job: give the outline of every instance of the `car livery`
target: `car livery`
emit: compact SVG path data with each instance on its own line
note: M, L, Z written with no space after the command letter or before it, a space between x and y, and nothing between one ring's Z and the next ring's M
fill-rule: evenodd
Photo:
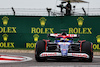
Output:
M38 61L44 61L48 59L49 58L56 58L54 59L59 58L80 58L80 59L85 61L92 62L93 60L93 51L92 44L93 46L92 42L91 42L84 40L78 40L76 43L74 40L75 38L79 38L81 36L77 34L69 34L65 33L65 30L63 33L59 34L60 33L51 34L47 34L48 37L56 38L55 39L54 41L48 40L44 40L46 39L41 40L36 43L35 56L36 61L40 62Z

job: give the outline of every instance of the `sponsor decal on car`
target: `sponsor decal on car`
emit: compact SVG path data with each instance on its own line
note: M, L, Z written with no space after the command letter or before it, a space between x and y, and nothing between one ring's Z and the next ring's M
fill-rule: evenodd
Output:
M57 53L43 53L39 56L43 56L41 57L46 56L57 56Z
M82 57L86 58L89 57L85 54L84 54L72 53L72 56L78 57Z

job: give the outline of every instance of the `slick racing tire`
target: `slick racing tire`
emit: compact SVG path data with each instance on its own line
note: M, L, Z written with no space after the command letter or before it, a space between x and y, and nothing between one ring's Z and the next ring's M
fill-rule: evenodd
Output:
M93 60L93 49L91 47L92 44L90 42L86 41L82 43L82 51L87 52L85 53L89 55L89 58L87 59L83 59L88 62L92 62Z
M41 58L40 55L44 50L45 52L45 42L41 40L42 41L38 41L36 44L35 54L35 58L37 62L42 62L46 60L46 58Z

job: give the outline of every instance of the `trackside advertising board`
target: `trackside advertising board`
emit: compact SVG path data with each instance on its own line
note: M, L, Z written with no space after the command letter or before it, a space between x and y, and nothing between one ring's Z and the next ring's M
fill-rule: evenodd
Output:
M100 16L95 17L93 16L72 16L56 17L41 17L19 16L0 16L0 48L19 48L34 49L37 41L39 40L46 39L47 39L47 34L52 33L61 33L60 29L68 29L68 32L66 33L75 34L80 34L80 40L86 40L92 42L93 42L93 49L96 50L100 50Z

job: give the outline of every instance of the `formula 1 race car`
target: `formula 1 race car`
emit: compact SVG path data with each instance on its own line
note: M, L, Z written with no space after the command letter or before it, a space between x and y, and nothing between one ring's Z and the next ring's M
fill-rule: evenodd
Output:
M36 61L39 62L47 60L49 58L53 58L58 59L62 58L67 59L65 58L70 59L77 58L82 61L83 61L83 60L88 62L92 62L93 58L93 50L92 45L94 44L90 42L85 40L79 40L76 42L74 42L75 37L76 38L78 38L81 36L77 34L68 34L64 32L60 34L58 33L53 34L49 34L46 36L55 38L54 42L52 42L49 40L44 40L44 39L39 41L36 43L35 56Z

